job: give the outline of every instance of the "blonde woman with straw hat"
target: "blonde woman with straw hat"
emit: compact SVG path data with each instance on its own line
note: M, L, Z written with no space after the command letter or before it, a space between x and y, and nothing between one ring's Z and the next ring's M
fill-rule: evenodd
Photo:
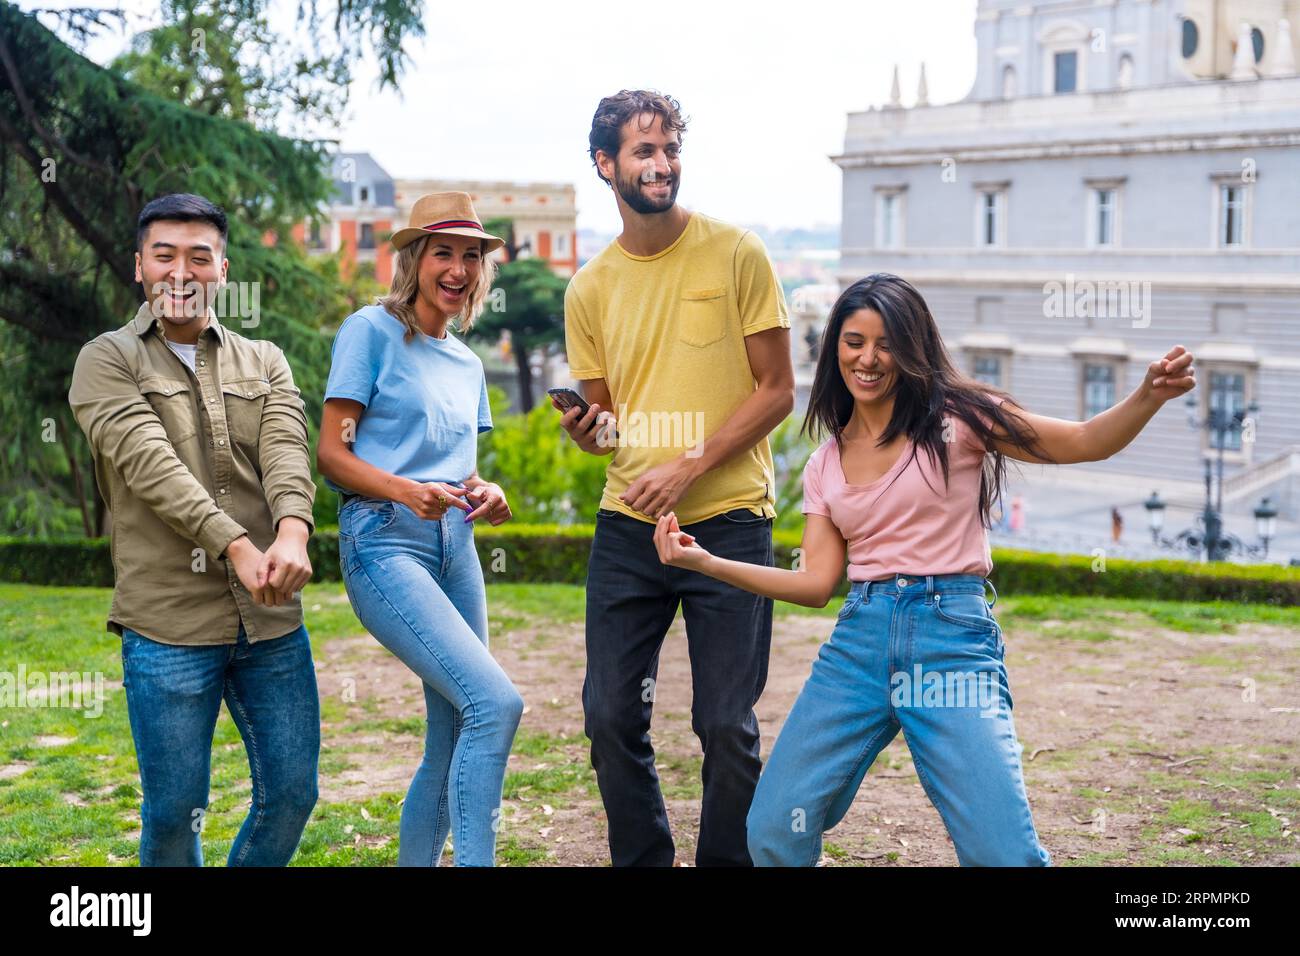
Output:
M390 293L346 318L335 337L318 450L318 469L341 495L339 515L340 558L347 592L362 625L423 680L428 720L424 756L407 793L400 822L399 865L437 865L450 832L456 865L493 865L496 826L507 759L524 704L517 690L488 650L485 588L472 531L476 520L498 525L512 517L502 488L477 476L476 436L492 427L482 362L450 329L464 334L482 310L496 270L487 256L505 243L484 231L467 193L444 191L419 198L407 226L392 235L396 257Z

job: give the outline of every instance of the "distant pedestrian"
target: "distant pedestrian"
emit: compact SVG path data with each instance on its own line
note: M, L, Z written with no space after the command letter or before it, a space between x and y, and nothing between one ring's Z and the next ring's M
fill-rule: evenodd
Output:
M1117 508L1112 507L1111 515L1112 535L1112 542L1119 543L1121 538L1123 526L1123 521L1122 516Z

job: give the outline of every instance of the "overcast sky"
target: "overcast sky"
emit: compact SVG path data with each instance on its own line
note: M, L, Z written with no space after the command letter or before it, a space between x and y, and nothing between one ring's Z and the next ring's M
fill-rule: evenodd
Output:
M585 151L591 117L599 98L622 88L655 88L677 97L691 121L684 139L681 204L727 220L784 228L839 222L841 171L826 157L842 149L846 114L887 100L893 64L900 66L903 103L911 105L920 62L925 61L931 103L964 98L974 80L974 0L799 0L792 2L709 0L625 4L494 0L488 3L426 3L427 38L407 43L412 62L399 92L375 93L373 64L358 69L347 120L339 134L344 151L368 151L394 176L558 181L576 184L579 226L616 233L620 226L612 196L596 176ZM86 52L103 63L125 45L120 34L99 40ZM156 2L124 0L121 5L156 17ZM21 0L24 7L56 5L57 0ZM279 0L280 9L292 12L292 0ZM277 13L287 29L292 17Z

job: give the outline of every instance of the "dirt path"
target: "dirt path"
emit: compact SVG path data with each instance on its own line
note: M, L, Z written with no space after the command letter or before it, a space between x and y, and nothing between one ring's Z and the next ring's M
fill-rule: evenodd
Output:
M1295 864L1300 862L1300 841L1291 823L1300 813L1297 743L1300 735L1300 642L1292 629L1242 624L1231 634L1189 634L1116 620L1099 638L1096 629L1071 637L1078 625L1049 621L1005 628L1014 713L1036 827L1055 864ZM493 650L528 702L511 761L501 835L504 861L568 865L608 865L604 815L588 762L580 697L584 656L581 624L516 629L493 638ZM423 707L417 679L367 635L328 642L317 661L322 696L339 697L352 680L358 689L343 718L324 724L324 752L346 756L350 769L322 777L321 803L405 790L420 755ZM877 759L846 819L825 837L827 865L954 865L957 861L943 825L916 778L901 734ZM699 743L690 729L690 679L683 625L678 618L662 652L653 735L680 863L692 862L699 809ZM828 618L790 616L776 620L768 686L758 708L766 755L832 624Z

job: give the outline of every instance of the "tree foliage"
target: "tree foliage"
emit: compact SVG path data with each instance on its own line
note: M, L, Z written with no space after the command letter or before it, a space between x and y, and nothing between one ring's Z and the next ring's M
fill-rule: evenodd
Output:
M326 142L281 135L280 128L330 123L345 103L352 62L369 49L380 62L381 83L394 83L406 61L403 39L422 35L420 0L339 0L332 6L301 0L297 10L306 44L293 57L266 26L267 0L162 0L160 25L135 37L129 52L107 67L94 64L32 14L0 0L0 323L0 355L7 395L0 399L0 489L31 506L0 512L0 531L31 533L67 531L70 508L86 534L103 528L102 505L95 494L88 450L66 404L70 373L81 343L128 320L144 295L134 279L135 222L145 202L172 191L200 193L223 207L229 216L230 282L258 283L261 309L256 324L223 319L248 337L271 337L288 355L314 424L319 420L319 399L328 369L329 341L320 330L346 314L348 297L329 261L311 261L291 238L292 226L317 213L330 194ZM74 38L84 37L97 20L71 14L58 19Z
M527 414L533 406L531 359L535 351L564 345L564 297L567 281L555 274L545 260L538 258L518 258L519 249L515 246L513 223L508 219L492 219L485 222L485 230L492 234L506 237L509 260L499 267L492 303L474 325L473 335L495 341L508 332L516 364L521 410Z

